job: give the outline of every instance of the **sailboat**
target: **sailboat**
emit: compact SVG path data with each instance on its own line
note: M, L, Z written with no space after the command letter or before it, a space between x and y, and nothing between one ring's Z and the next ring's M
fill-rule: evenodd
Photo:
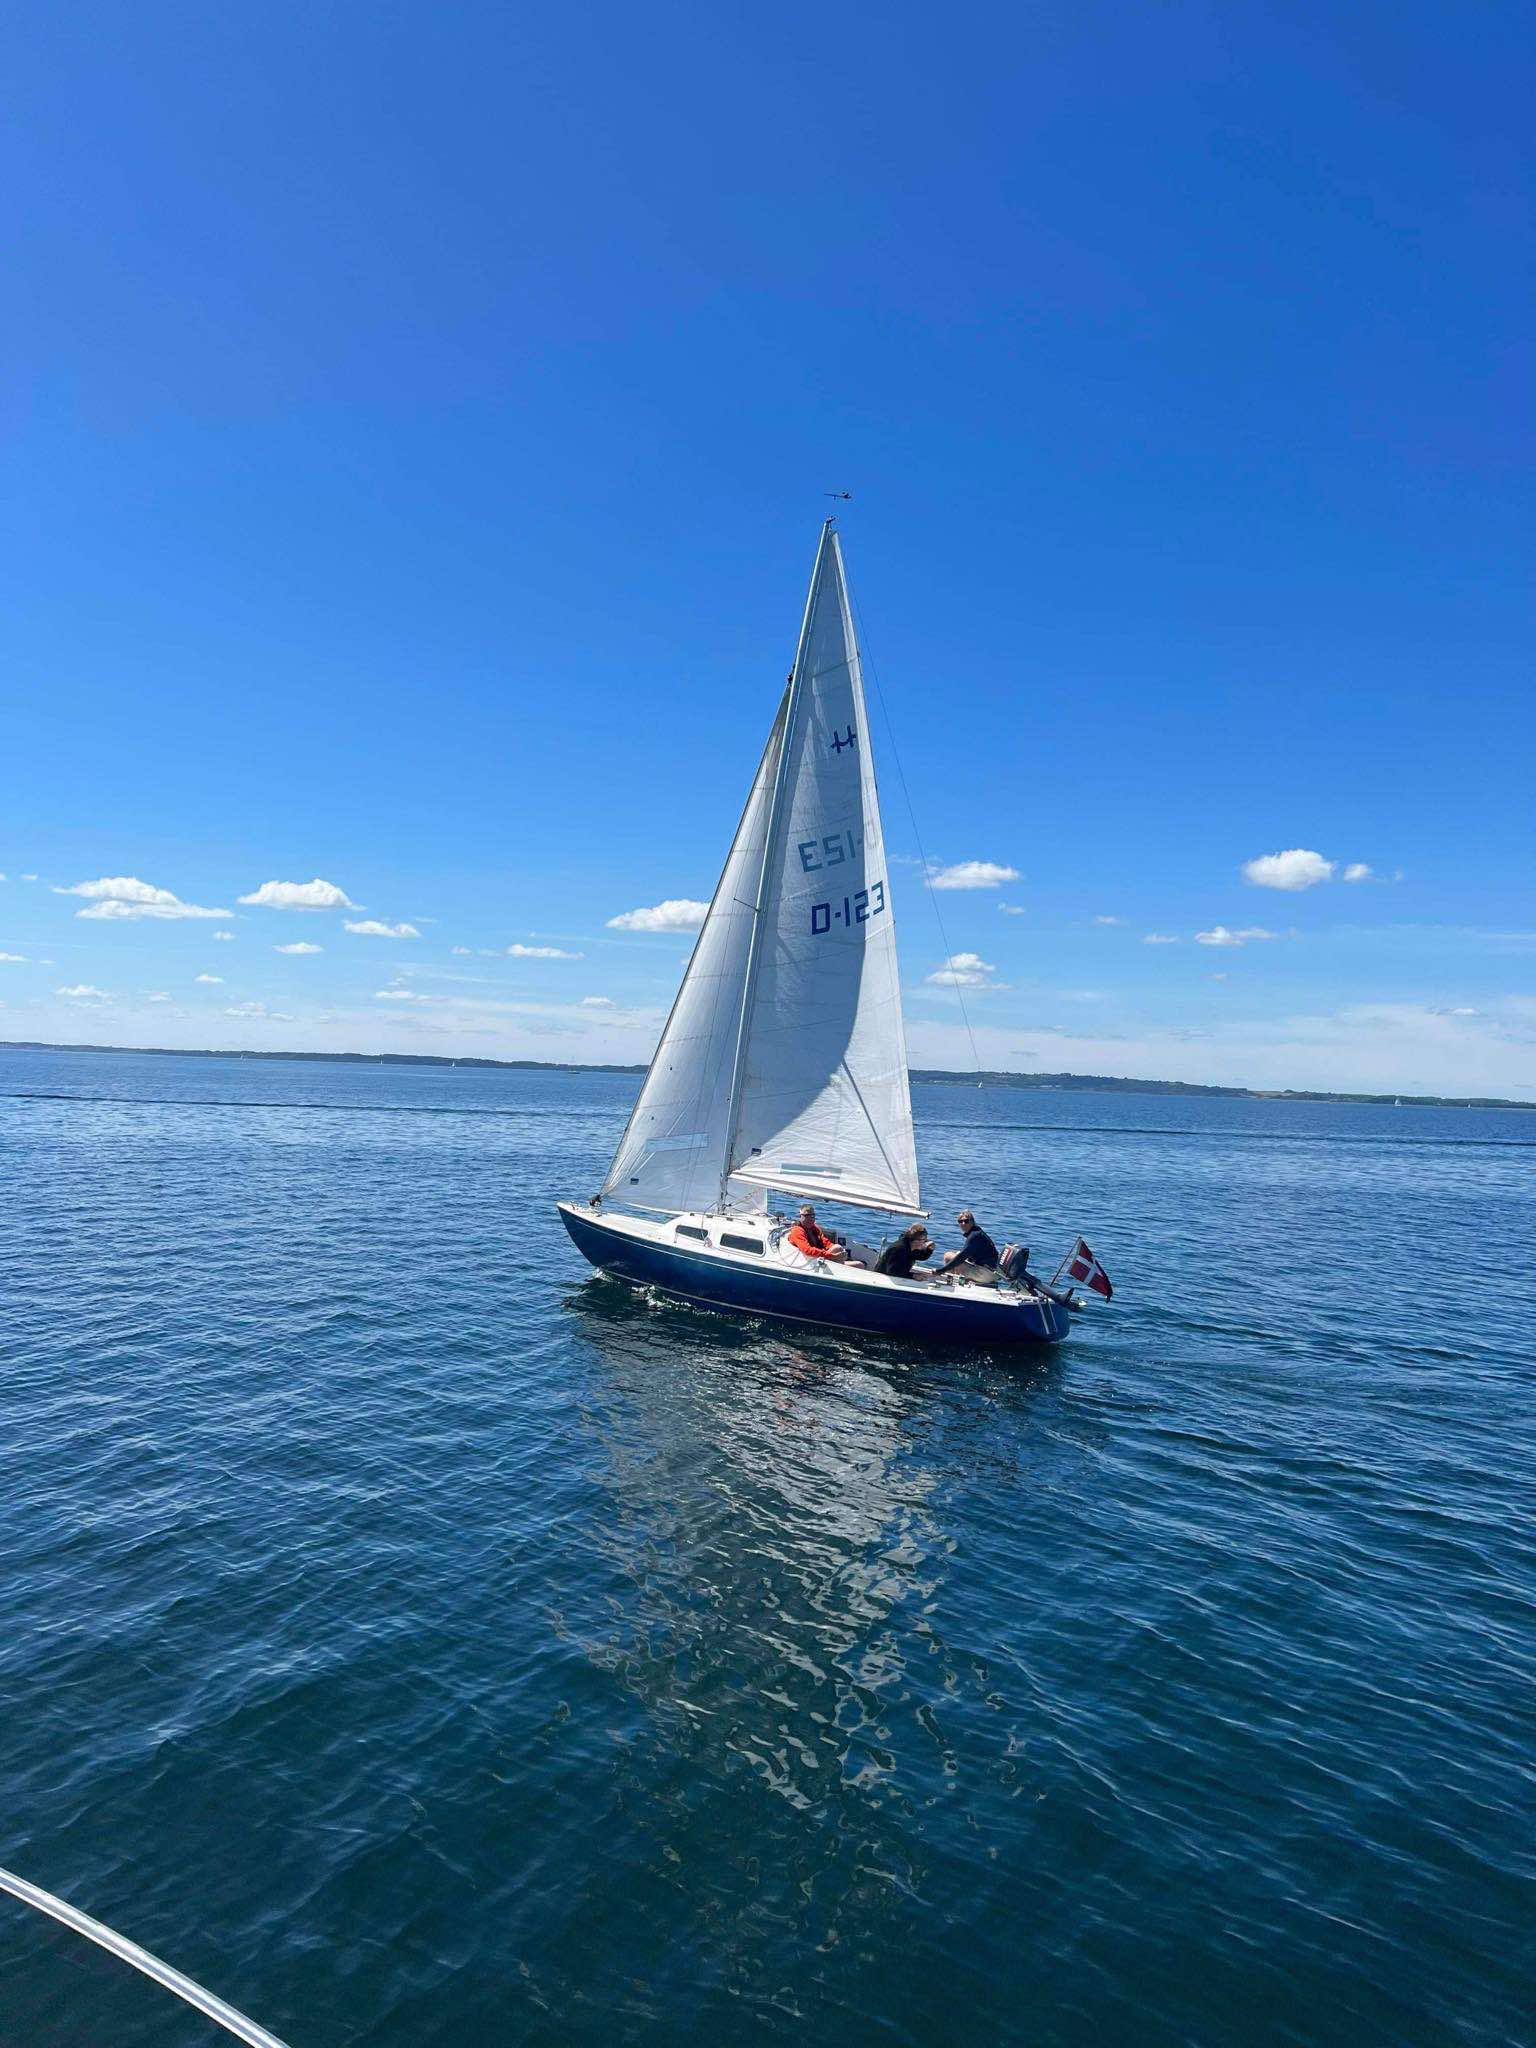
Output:
M922 1217L893 912L858 649L839 537L831 518L822 529L793 665L712 901L651 1064L601 1189L588 1200L556 1204L573 1242L592 1264L626 1281L720 1309L862 1332L987 1346L1060 1341L1070 1328L1067 1301L1029 1281L991 1285L896 1279L855 1263L808 1259L788 1242L787 1218L769 1209L773 1193L907 1217Z

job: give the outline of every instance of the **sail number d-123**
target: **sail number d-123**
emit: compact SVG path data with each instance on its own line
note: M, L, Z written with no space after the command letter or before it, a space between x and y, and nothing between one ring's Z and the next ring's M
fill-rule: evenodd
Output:
M811 932L817 936L827 934L835 924L846 929L869 920L886 908L884 880L879 880L849 896L811 905Z

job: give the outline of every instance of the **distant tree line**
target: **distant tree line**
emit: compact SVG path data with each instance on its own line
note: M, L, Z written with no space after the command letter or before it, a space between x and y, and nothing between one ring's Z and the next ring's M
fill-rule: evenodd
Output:
M921 1083L1000 1087L1020 1089L1187 1096L1250 1100L1515 1110L1536 1109L1536 1102L1473 1096L1398 1095L1297 1090L1260 1090L1231 1086L1096 1075L985 1070L967 1072L910 1069L910 1080ZM370 1054L350 1052L249 1051L234 1049L147 1048L0 1040L0 1050L137 1054L150 1057L239 1058L294 1062L315 1061L361 1065L481 1069L579 1074L584 1073L645 1074L645 1064L559 1062L401 1053Z

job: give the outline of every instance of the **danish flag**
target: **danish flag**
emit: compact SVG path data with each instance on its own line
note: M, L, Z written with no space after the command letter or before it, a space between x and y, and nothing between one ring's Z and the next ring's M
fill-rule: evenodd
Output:
M1085 1286L1107 1300L1112 1298L1113 1289L1107 1273L1084 1239L1079 1237L1064 1263L1068 1275L1074 1283Z

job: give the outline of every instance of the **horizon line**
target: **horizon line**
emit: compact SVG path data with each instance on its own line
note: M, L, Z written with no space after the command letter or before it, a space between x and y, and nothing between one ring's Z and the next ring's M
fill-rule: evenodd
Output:
M942 1085L962 1084L1031 1087L1069 1092L1073 1083L1083 1092L1139 1092L1214 1096L1229 1099L1309 1101L1369 1105L1536 1111L1536 1103L1489 1096L1454 1096L1309 1089L1257 1089L1245 1085L1190 1082L1137 1077L1005 1069L921 1069L908 1066L908 1079ZM645 1074L647 1063L561 1061L399 1052L359 1052L205 1047L195 1048L113 1045L92 1041L0 1041L0 1051L60 1051L170 1057L246 1059L474 1068L495 1070Z

